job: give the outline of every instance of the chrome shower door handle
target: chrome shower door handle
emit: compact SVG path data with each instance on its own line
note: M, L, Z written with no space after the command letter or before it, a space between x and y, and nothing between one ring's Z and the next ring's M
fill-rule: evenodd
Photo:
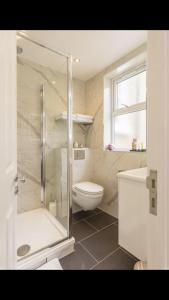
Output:
M26 181L24 176L21 177L17 179L20 181L20 182L25 183Z
M18 183L19 180L21 182L24 183L26 182L26 180L24 176L20 177L19 178L17 174L14 179L14 183Z
M24 176L23 175L20 179L19 177L19 181L25 183L25 181L26 181Z

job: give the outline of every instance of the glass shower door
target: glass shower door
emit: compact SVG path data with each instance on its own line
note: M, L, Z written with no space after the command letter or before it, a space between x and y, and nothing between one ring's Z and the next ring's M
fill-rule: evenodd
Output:
M68 72L71 68L70 58L66 56L58 54L44 47L29 39L23 37L17 40L17 44L20 48L17 56L18 78L17 94L18 110L18 169L19 185L18 206L17 229L17 250L19 260L41 250L52 246L62 241L70 236L70 229L69 224L70 220L71 178L71 116L67 117L67 111L71 111L71 107L69 99L71 100L71 71L69 77Z
M68 137L68 130L67 107L68 106L67 99L67 62L64 57L61 57L62 63L59 71L52 72L52 77L51 84L46 84L42 87L43 91L44 99L44 133L45 137L44 148L44 160L43 167L44 165L45 183L45 192L44 196L45 206L49 211L62 225L68 232L69 222L69 212L68 193L67 187L68 185L67 178L68 176L67 171Z

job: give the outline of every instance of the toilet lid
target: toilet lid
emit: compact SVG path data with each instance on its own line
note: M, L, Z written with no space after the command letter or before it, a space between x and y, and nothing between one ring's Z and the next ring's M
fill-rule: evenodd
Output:
M75 189L80 191L84 193L91 194L95 194L102 193L104 189L103 188L103 187L97 184L90 182L79 182L81 183L77 183L72 187Z

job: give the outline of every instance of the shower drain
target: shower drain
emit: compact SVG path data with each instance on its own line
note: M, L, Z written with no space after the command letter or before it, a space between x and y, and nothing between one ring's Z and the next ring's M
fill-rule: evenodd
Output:
M21 246L17 249L17 255L20 256L24 256L29 252L31 248L28 244L25 244Z

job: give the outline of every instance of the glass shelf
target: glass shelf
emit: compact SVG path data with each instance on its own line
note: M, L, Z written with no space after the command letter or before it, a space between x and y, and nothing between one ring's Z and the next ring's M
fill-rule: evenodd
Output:
M81 114L72 114L72 119L74 123L78 123L84 125L89 125L93 123L93 116L86 115L84 114L85 115ZM57 116L56 116L55 120L57 121L58 120L67 120L67 112L64 112L62 113Z

